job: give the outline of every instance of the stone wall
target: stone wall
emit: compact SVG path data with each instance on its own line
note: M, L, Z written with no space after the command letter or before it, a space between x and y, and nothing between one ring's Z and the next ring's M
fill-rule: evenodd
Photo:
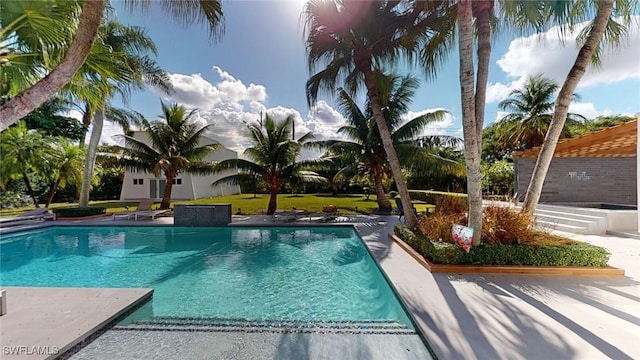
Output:
M623 204L637 204L637 183L636 158L554 158L551 163L542 191L540 203L600 203ZM531 174L535 165L536 158L515 158L516 188L519 202L523 200L530 180Z

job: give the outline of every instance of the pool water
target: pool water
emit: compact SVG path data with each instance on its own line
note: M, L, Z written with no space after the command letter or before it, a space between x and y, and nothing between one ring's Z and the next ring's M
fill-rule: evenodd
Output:
M2 236L0 246L0 285L5 286L95 287L113 287L120 288L149 287L155 289L150 316L158 317L314 321L396 321L413 329L410 321L395 294L354 229L349 227L281 228L276 227L260 228L103 227L55 227Z

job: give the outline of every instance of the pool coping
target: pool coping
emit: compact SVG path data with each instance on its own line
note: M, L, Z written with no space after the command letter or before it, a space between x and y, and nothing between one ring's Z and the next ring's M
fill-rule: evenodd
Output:
M511 266L489 265L466 265L436 264L428 260L397 236L393 234L387 234L391 239L410 255L427 270L432 273L456 273L460 274L464 273L479 274L518 274L525 275L529 274L536 275L593 275L616 276L624 276L626 270L610 266L602 267L564 267L542 266L538 267L534 266Z

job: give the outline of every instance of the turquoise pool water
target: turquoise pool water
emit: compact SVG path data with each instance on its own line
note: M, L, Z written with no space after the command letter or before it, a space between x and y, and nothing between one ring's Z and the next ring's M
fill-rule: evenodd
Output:
M4 286L105 287L154 287L152 315L166 317L204 317L270 320L274 319L338 321L384 320L396 321L413 328L402 306L357 234L352 228L341 227L289 228L263 228L98 227L55 227L2 236L0 246L0 284Z

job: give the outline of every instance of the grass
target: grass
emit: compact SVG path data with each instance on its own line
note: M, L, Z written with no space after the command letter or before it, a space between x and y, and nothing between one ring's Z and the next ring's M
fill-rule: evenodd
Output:
M320 212L324 206L334 205L344 214L370 214L377 208L376 195L370 195L368 201L364 195L350 194L333 195L329 194L304 194L300 195L290 194L279 194L278 198L277 207L285 210L293 208L302 209L312 212ZM240 212L247 215L258 214L267 209L269 198L269 194L258 194L255 198L252 193L184 201L172 201L172 207L176 204L201 204L228 203L232 204L232 214ZM135 201L122 202L114 201L91 201L90 206L106 206L108 214L125 211L125 205L131 210L135 210L139 202ZM24 208L6 209L0 210L0 217L12 217L33 209L33 207L22 207ZM49 208L77 207L78 203L53 203ZM434 207L428 204L419 204L415 206L419 212L424 212L429 207ZM154 209L159 206L159 202L154 205Z
M306 210L310 212L320 212L324 206L335 205L341 213L350 214L358 213L365 214L370 213L377 208L376 196L370 196L368 201L364 195L343 194L334 196L329 194L279 194L277 201L277 209L289 210L293 208ZM188 201L176 201L175 204L197 204L228 203L232 204L232 213L253 214L259 214L267 210L269 199L269 194L258 194L255 198L253 194L243 194L239 195L226 196Z

